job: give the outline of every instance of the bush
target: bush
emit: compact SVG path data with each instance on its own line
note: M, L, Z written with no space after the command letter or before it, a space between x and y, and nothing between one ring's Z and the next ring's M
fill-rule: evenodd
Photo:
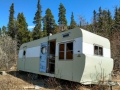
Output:
M12 38L6 35L7 36L1 37L0 38L0 70L2 70L6 69L6 70L10 68L13 64L15 64L17 58L17 54L16 51L17 53L16 44L17 44L15 40L12 40Z

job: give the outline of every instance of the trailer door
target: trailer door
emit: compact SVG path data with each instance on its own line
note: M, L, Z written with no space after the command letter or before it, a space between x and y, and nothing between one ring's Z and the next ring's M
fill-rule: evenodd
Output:
M22 50L19 51L19 56L17 64L19 70L24 70L26 57L26 52L27 46L24 46Z
M46 42L42 43L41 43L40 56L40 72L46 72L47 70L47 51L48 43Z
M26 52L27 46L24 46L22 52L21 51L22 57L21 61L20 59L19 62L19 68L22 70L24 70L26 57Z

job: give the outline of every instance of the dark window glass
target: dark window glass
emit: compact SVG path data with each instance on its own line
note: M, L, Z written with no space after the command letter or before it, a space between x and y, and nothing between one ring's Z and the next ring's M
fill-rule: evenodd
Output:
M67 52L69 50L73 50L73 43L71 42L69 43L67 43L66 48Z
M65 49L64 44L60 44L59 47L59 59L64 59L64 47Z
M99 47L99 55L103 56L103 48L101 47Z
M59 47L59 51L64 51L64 44L60 44Z
M66 54L66 59L73 59L73 51L67 51Z
M59 59L64 59L64 52L59 52Z
M24 49L23 53L24 57L26 55L26 51Z
M97 55L98 55L98 46L94 46L94 54Z
M103 56L103 47L98 46L94 46L94 54L97 55Z

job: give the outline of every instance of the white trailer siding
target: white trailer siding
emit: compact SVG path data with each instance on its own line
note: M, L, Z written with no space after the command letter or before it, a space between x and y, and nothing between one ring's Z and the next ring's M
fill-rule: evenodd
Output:
M111 55L110 44L109 40L105 38L87 31L79 28L75 28L75 29L68 30L51 36L49 37L49 41L55 40L56 45L55 48L55 72L51 74L52 73L41 72L40 69L41 61L40 57L41 51L41 44L45 42L48 42L48 37L46 37L36 40L21 45L19 52L18 65L17 63L18 70L20 70L33 73L49 76L58 78L68 80L85 84L95 84L93 83L100 80L96 80L96 76L98 72L99 74L103 74L101 72L100 64L103 70L104 69L106 77L106 80L108 80L110 74L113 68L113 60L111 59ZM65 57L66 57L66 50L67 42L72 42L72 46L73 48L71 52L74 52L69 54L71 56L72 54L72 58L70 59L62 58L62 60L59 59L59 53L60 53L59 49L60 43L64 43L64 52L65 54L61 54ZM94 45L97 45L102 46L103 50L103 55L99 56L100 55L94 55ZM24 54L24 50L26 50L26 55L22 55ZM62 36L64 35L69 35L66 37ZM109 67L106 67L107 64L109 64ZM96 72L97 70L97 73Z

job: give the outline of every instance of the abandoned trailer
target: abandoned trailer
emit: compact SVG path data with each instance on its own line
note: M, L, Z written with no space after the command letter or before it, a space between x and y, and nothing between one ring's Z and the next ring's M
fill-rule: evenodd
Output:
M22 44L19 51L19 56L18 60L17 65L18 70L23 71L29 72L37 74L44 75L57 78L62 79L68 80L81 83L84 84L97 84L99 80L101 80L104 76L104 80L109 80L111 76L111 72L113 68L113 60L111 57L110 43L108 39L105 38L87 31L80 28L77 28L69 30L63 32L36 40L26 43Z

